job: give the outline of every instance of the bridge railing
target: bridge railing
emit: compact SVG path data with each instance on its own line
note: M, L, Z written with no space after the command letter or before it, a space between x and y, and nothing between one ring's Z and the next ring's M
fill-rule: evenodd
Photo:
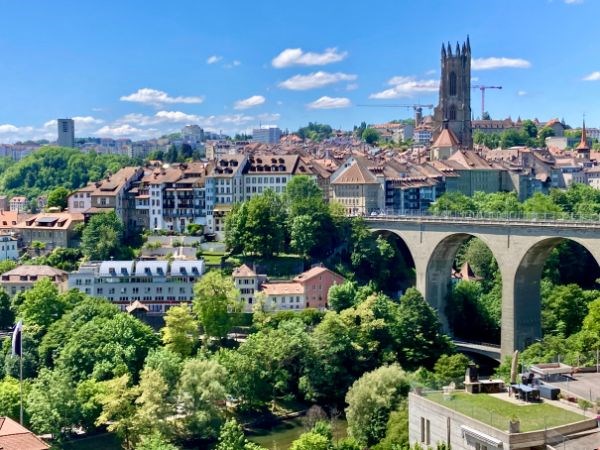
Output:
M353 214L362 216L370 220L437 220L460 221L471 221L510 222L547 223L584 224L595 224L600 225L600 214L596 213L588 213L584 214L563 212L545 213L511 212L464 211L464 212L447 211L438 213L433 213L426 211L384 209L370 212Z
M479 341L470 341L457 339L453 339L453 343L456 345L467 345L465 346L471 345L475 345L485 347L489 347L495 349L500 349L501 347L499 344L483 342Z

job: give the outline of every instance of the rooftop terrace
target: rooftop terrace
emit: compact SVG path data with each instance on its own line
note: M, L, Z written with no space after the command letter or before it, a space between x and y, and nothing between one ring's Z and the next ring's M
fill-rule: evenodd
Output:
M463 392L454 392L449 398L445 398L442 392L431 392L424 395L428 399L448 408L503 431L507 431L511 419L519 418L521 432L528 432L561 426L585 420L585 416L545 402L536 404L507 401L502 399L495 395L481 394L471 394Z

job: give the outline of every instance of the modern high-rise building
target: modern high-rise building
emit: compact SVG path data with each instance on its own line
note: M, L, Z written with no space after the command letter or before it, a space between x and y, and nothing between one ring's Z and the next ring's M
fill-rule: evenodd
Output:
M74 123L73 119L57 119L58 134L57 139L57 145L63 147L75 147L74 128Z
M256 142L268 144L275 144L279 143L281 136L281 129L277 127L269 127L265 128L253 129L252 138L253 142Z

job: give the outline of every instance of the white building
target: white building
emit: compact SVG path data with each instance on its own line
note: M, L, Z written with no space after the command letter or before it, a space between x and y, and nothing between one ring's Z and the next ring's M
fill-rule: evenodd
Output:
M57 119L57 133L58 131L57 140L57 145L63 147L75 147L74 128L74 123L73 119Z
M0 260L17 260L19 257L18 247L17 244L18 240L10 235L0 235Z
M277 193L283 193L287 184L294 175L301 175L314 176L312 170L303 161L298 155L257 155L248 157L248 165L244 168L243 175L244 196L243 200L247 200L254 196L259 195L268 189L270 189Z
M282 132L280 128L276 127L270 127L262 128L254 129L253 128L252 137L253 142L257 142L267 144L276 144L280 142Z
M86 263L81 265L78 271L70 273L68 283L69 288L75 288L91 296L103 297L116 304L124 311L128 305L135 301L139 301L148 307L150 313L163 314L172 306L184 302L191 302L193 298L193 284L200 279L204 271L204 260L186 261L176 260L170 263L166 261L109 261Z

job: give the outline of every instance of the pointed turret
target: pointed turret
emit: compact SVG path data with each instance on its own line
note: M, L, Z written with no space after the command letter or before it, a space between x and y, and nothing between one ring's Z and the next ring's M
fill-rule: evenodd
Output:
M471 51L469 35L467 35L466 48L467 46L467 52L470 56Z
M441 53L442 59L445 59L446 57L446 52L445 45L442 43Z
M581 137L580 142L576 149L579 150L589 150L589 148L587 142L587 135L585 125L585 119L583 122Z
M452 57L452 49L450 43L451 42L448 42L447 47L447 53L448 57Z
M456 56L460 57L460 46L457 40L456 47Z

